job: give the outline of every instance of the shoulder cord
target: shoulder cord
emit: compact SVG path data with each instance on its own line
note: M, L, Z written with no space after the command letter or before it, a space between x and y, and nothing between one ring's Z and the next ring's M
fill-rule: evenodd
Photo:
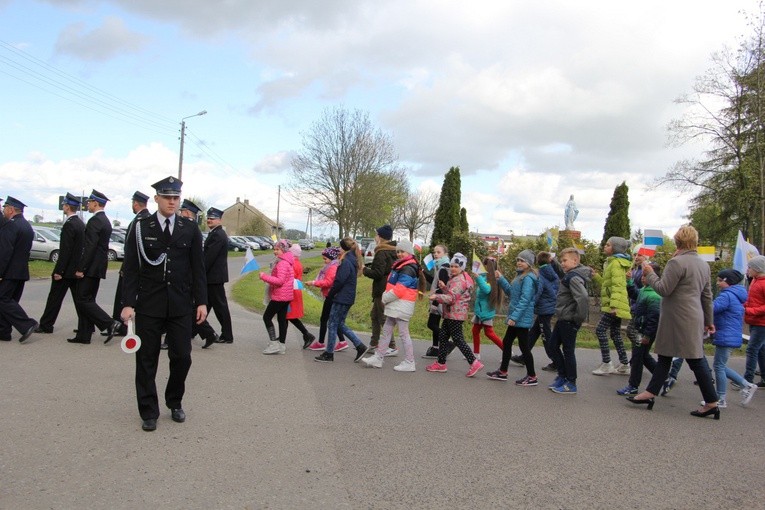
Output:
M141 222L137 221L135 225L136 231L136 240L138 248L139 256L139 266L142 259L151 265L156 266L164 263L168 253L164 252L156 259L154 260L149 259L146 254L141 233Z

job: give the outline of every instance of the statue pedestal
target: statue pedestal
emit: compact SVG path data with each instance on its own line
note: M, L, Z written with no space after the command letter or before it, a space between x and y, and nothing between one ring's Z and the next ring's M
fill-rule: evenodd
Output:
M569 239L577 241L581 240L581 231L571 230L563 230L559 232L559 240Z

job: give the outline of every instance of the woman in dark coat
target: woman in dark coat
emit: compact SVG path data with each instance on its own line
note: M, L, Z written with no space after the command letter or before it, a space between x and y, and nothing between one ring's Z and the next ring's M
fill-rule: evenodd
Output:
M704 333L713 334L715 330L709 265L697 255L698 233L694 227L688 225L680 228L674 238L677 250L668 262L661 278L657 276L649 264L644 264L643 269L646 283L662 296L661 310L655 344L655 352L658 356L657 366L645 391L627 399L635 404L646 404L649 411L653 407L654 399L667 377L673 356L685 358L695 375L704 399L704 405L690 414L699 417L712 416L719 420L720 412L717 405L718 398L707 363L702 363Z

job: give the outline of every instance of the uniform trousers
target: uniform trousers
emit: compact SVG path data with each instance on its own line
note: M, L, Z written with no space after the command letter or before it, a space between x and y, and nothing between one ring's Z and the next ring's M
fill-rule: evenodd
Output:
M221 332L220 336L221 340L233 340L232 321L225 291L224 284L208 284L207 288L208 300L208 314L211 308L221 326Z
M62 304L68 290L69 291L76 306L76 288L77 280L73 278L63 278L59 280L51 278L51 287L47 299L45 309L40 319L40 328L52 331L60 311Z
M171 409L182 408L182 401L185 391L185 381L191 365L191 328L193 321L193 313L174 317L153 317L137 312L135 322L135 332L141 339L141 347L136 353L136 373L135 378L137 401L140 416L144 420L158 418L160 413L155 379L159 360L161 336L166 331L165 341L168 346L169 376L165 392L165 405Z
M112 325L113 319L98 305L96 301L101 279L94 277L88 277L86 276L78 280L76 295L76 303L78 307L78 330L77 337L83 339L90 339L94 325L101 331L105 330Z
M12 327L14 327L23 334L36 324L35 320L28 317L26 313L19 303L25 286L25 281L19 280L2 279L0 282L0 340L11 340Z

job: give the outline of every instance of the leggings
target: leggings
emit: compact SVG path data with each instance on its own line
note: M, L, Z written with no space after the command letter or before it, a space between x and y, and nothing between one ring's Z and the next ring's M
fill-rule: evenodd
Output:
M263 315L263 320L267 329L273 330L273 317L276 316L278 325L279 332L278 339L280 343L285 343L286 339L287 321L286 316L290 301L280 301L270 300Z
M326 299L323 303L322 310L320 318L320 326L318 342L324 345L326 336L330 313L332 305L332 299ZM337 332L339 342L345 341L345 338L341 331Z
M478 323L474 323L472 327L473 346L474 346L473 351L476 355L480 353L480 334L482 329L483 329L487 337L502 350L503 348L503 342L496 334L492 326Z
M427 326L432 332L432 345L434 348L438 348L439 344L440 329L441 321L441 315L433 313L430 313L428 319Z
M414 362L413 344L409 332L409 321L386 316L386 320L383 328L381 337L377 349L378 355L383 356L393 338L394 328L398 324L399 336L404 347L405 357L406 361Z
M440 331L438 361L439 364L445 364L447 356L450 350L450 346L448 340L451 338L456 346L464 356L470 365L476 360L475 356L465 341L462 328L464 321L444 318Z
M310 334L307 329L303 324L301 320L297 318L292 318L294 319L288 319L288 322L292 324L299 330L301 334L305 337L309 336Z
M621 318L613 314L607 313L603 313L595 331L600 347L601 355L603 363L609 363L611 359L607 333L610 331L610 335L618 354L620 363L627 365L628 360L621 335Z
M514 326L508 326L503 341L504 348L500 368L500 372L507 372L512 353L512 343L517 336L519 345L527 371L527 375L535 377L534 362L529 339L529 328L521 328Z

